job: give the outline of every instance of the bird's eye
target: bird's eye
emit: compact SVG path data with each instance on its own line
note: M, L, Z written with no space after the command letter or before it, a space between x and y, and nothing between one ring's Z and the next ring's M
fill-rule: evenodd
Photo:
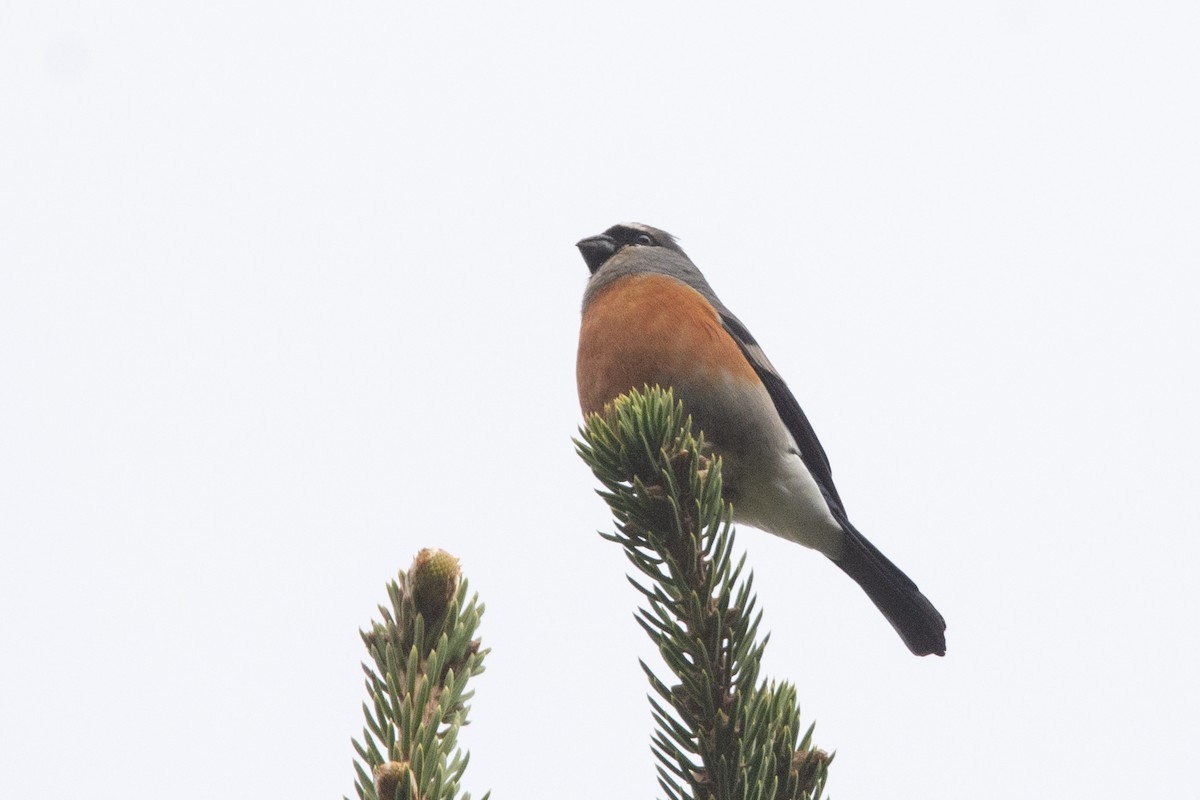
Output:
M641 245L653 245L654 241L652 237L646 234L640 234L635 241L636 244Z

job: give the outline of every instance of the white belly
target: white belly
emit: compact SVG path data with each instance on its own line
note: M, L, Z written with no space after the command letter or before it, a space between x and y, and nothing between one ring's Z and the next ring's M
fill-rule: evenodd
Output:
M841 554L843 531L832 515L818 486L798 455L786 452L774 459L775 464L739 465L738 491L734 503L734 520L738 521L814 549L836 560Z

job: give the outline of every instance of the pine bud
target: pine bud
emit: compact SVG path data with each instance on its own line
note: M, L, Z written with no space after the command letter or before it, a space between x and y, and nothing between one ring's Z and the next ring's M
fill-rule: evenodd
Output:
M802 749L795 753L792 763L792 769L797 777L797 783L802 793L808 793L814 789L819 770L827 769L832 759L825 751L818 749Z
M416 788L413 784L415 779L411 772L409 765L405 762L391 761L377 766L373 769L377 800L394 800L398 797L415 797ZM402 782L408 782L410 790L407 794L398 794L397 790Z
M415 608L430 622L441 619L450 603L457 593L461 576L461 572L458 559L441 549L427 548L420 551L409 570L407 583L411 590Z

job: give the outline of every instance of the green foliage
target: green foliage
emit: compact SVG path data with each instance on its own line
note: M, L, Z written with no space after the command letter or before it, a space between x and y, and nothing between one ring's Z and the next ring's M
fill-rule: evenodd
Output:
M474 595L468 602L466 581L460 582L457 560L442 551L423 550L409 571L387 586L392 608L379 607L382 620L361 633L374 665L363 664L370 701L362 706L366 722L361 743L355 739L356 789L360 800L457 800L460 782L469 757L457 747L458 730L467 723L470 678L482 672L486 650L481 650L475 635L483 608Z
M743 575L745 556L733 562L732 507L723 500L720 458L706 456L702 434L693 436L691 420L670 391L655 387L621 397L602 415L589 415L576 448L604 487L598 491L613 511L617 533L604 537L621 545L639 576L628 578L645 600L636 618L658 649L673 678L670 684L641 663L653 689L650 700L657 728L651 744L658 761L659 783L669 800L816 800L822 794L831 757L811 746L811 726L802 734L795 687L787 683L758 683L759 668L767 637L757 637L762 612L756 612L750 572Z

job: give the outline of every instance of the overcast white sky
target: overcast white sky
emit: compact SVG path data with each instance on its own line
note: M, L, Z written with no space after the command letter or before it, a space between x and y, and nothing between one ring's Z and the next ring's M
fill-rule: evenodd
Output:
M1193 791L1200 727L1197 322L1200 255L1200 9L1187 2L655 3L292 3L8 2L0 13L0 787L3 797L336 797L353 793L350 740L361 728L360 637L390 579L424 545L455 552L487 606L482 637L494 651L476 688L466 788L500 797L656 797L640 633L620 551L594 533L611 525L570 440L578 423L573 357L586 270L572 243L619 221L639 220L672 231L786 376L823 440L852 520L920 584L949 621L947 658L914 659L859 590L820 556L747 528L740 532L772 636L764 672L795 681L820 746L839 751L829 787L833 798L1177 797Z

